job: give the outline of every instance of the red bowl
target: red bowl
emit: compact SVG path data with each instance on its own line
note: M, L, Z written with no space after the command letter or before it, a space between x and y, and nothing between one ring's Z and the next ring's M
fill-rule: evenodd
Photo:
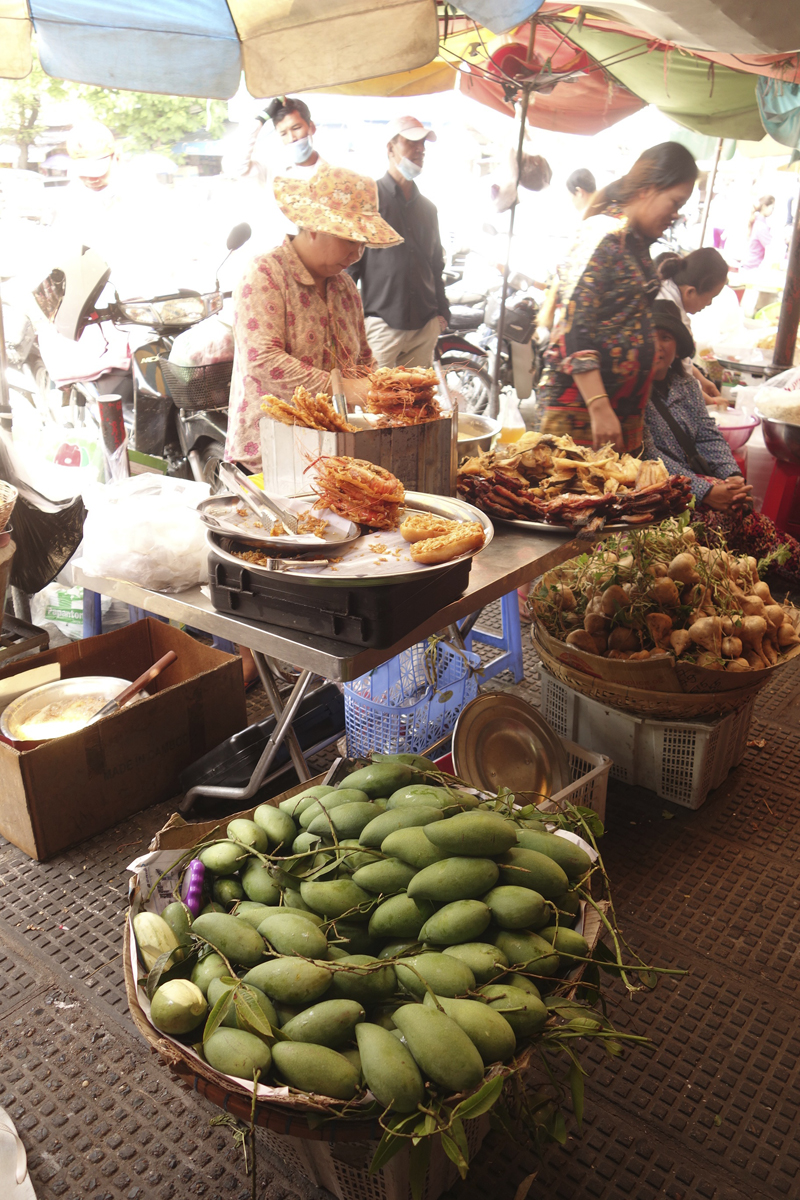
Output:
M738 415L737 423L724 426L716 425L719 431L728 444L732 452L739 450L746 444L755 428L761 423L757 416L749 416L745 414Z

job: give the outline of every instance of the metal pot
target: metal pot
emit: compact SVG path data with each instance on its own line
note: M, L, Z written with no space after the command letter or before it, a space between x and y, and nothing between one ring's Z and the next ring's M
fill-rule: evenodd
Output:
M485 416L458 412L458 455L459 461L465 457L471 457L476 455L481 451L489 451L493 437L500 432L500 424L498 420Z
M800 465L800 425L784 422L767 417L757 413L760 418L765 445L770 453L779 461L796 465Z

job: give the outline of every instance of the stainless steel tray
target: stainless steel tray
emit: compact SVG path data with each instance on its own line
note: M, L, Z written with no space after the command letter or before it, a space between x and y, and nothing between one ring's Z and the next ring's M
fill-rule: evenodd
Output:
M220 493L203 501L197 506L201 519L207 528L225 536L232 537L251 547L270 549L278 553L312 553L322 556L339 552L353 544L361 535L360 528L350 521L347 533L343 535L340 531L328 528L322 538L298 537L292 536L270 537L259 523L257 518L241 499L230 494ZM309 497L309 508L316 497Z
M116 698L132 682L121 678L106 676L81 676L44 684L25 693L10 703L0 716L0 731L5 739L22 744L29 742L33 745L72 733L92 723L96 714L111 700ZM73 702L79 706L71 715L61 716L58 709L66 710ZM44 713L50 718L48 724L38 724L37 720ZM147 692L142 690L134 699L146 698Z
M432 574L445 571L457 563L476 556L481 550L452 558L445 563L432 565L414 564L407 569L385 574L366 573L361 566L357 572L348 573L346 561L338 562L313 574L306 570L295 570L285 573L287 579L315 586L364 587L384 586L406 582L415 578L430 578ZM460 499L406 491L406 506L400 518L417 513L431 514L452 520L481 523L485 537L483 549L491 543L494 531L491 519L477 508ZM243 560L230 552L229 544L232 539L209 528L206 541L219 557L237 567L242 567ZM276 574L245 560L244 564L250 570L269 575L274 581ZM366 539L380 537L380 531L359 535ZM309 551L316 549L306 543L302 550Z
M500 787L506 786L514 793L518 804L539 804L567 786L571 781L568 756L561 740L538 712L523 700L506 693L484 693L468 704L459 716L453 733L452 752L455 774L471 786L483 792L496 793Z
M523 519L509 519L497 517L491 519L505 525L528 529L538 532L580 535L583 531L583 527L575 528L569 525L544 522L531 521ZM592 531L592 535L606 532L619 532L636 527L626 523L605 524L601 529Z

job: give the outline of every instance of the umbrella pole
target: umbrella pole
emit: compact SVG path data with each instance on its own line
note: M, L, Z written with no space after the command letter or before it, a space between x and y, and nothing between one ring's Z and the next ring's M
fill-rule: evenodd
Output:
M700 249L704 245L711 202L724 139L720 137L717 142L716 150L712 168L708 178L706 190L706 196L703 211L702 224L699 245Z
M783 294L770 374L775 374L792 366L800 320L800 196L796 203L793 232L788 260Z
M10 404L7 374L8 363L6 350L2 309L2 298L0 295L0 407L5 410L9 410Z

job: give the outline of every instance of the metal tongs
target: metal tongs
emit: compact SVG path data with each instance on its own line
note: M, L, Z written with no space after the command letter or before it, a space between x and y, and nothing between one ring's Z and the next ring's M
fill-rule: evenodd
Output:
M278 518L289 533L296 536L298 532L298 519L297 515L279 505L253 484L247 476L233 464L222 462L219 467L219 477L236 496L240 497L262 524Z
M348 416L347 404L341 372L337 367L330 372L332 393L331 400L332 405L339 415L346 421Z

